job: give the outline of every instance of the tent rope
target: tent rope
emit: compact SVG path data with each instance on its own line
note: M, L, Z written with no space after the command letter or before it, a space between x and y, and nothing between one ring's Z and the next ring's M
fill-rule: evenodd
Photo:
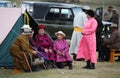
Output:
M30 21L28 14L26 12L24 14L25 17L24 17L24 20L26 18L26 23L27 23L27 25L29 25L29 21ZM25 20L24 21L25 21Z

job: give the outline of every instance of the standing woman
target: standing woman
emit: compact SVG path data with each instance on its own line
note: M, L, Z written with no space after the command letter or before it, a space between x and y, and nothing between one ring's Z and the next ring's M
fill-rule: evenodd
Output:
M82 37L78 50L77 59L82 58L84 58L87 64L85 67L82 68L91 69L95 69L95 63L97 63L96 50L96 34L97 22L94 17L94 11L92 10L88 10L87 13L87 17L88 19L85 24L82 32L83 37Z

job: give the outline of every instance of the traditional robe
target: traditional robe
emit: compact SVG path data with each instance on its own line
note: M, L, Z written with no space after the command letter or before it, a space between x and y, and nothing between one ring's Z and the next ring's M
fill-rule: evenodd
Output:
M53 44L51 40L48 36L47 34L41 35L37 34L35 37L35 44L38 49L41 53L45 55L45 57L49 60L55 60L55 56L54 51L52 52L45 53L44 50L47 49L47 50L52 49L53 51Z
M104 43L106 43L107 47L113 49L120 49L120 31L116 30L114 31L113 31L110 38L108 39L109 38L104 38Z
M71 57L69 53L69 47L67 41L65 39L61 40L56 39L54 42L54 49L56 52L56 62L63 62L72 61ZM58 51L61 52L60 54L57 53ZM64 53L65 55L63 57L62 53Z
M97 62L96 51L96 35L97 21L93 18L91 18L87 20L85 24L82 32L83 36L80 42L80 44L78 50L77 59L82 58L84 58L86 62L87 61L90 60L92 63L96 63Z
M98 18L97 17L95 18L98 24L96 31L96 41L98 54L98 59L101 60L102 60L104 55L102 54L104 54L102 50L102 37L101 39L102 34L103 26L104 28L102 21Z
M118 28L119 26L119 14L118 13L114 13L111 18L110 21L111 22L115 24L117 24Z
M85 22L86 22L87 18L85 13L84 12L80 12L76 14L74 20L73 24L74 28L74 29L71 40L70 51L68 51L72 54L75 53L73 54L77 54L79 42L80 42L82 36L81 33L83 27Z
M29 68L25 60L25 58L23 54L24 52L26 55L26 56L30 54L32 57L32 52L35 51L31 48L30 47L29 42L29 38L25 35L22 34L18 36L13 43L11 47L11 48L10 52L12 57L13 57L15 69L22 70L20 71L25 70L27 70L25 71L29 70Z
M104 20L106 21L110 21L111 18L113 14L112 11L108 12L110 11L105 11L104 14Z

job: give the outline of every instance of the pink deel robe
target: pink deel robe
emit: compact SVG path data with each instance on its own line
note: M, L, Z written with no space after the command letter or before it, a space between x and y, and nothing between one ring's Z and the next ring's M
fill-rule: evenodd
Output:
M54 42L54 49L56 52L56 62L63 62L72 61L71 57L69 53L69 47L67 41L64 39L60 40L56 39ZM58 51L61 52L60 54L57 53ZM63 57L62 53L64 53L65 55Z
M44 50L47 49L47 50L52 49L53 51L53 44L51 40L48 36L47 34L41 35L37 34L35 37L35 41L36 45L41 53L44 52L46 57L47 57L48 60L55 60L55 56L54 51L52 52L45 53Z
M96 34L95 34L97 26L97 21L93 18L91 18L87 20L84 26L82 33L83 34L82 38L80 42L80 44L78 48L77 59L82 58L84 58L86 62L87 61L89 60L93 63L97 63L96 50Z

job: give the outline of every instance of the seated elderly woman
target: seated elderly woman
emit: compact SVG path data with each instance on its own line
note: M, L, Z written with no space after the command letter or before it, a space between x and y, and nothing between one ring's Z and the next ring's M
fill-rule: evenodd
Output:
M69 68L69 69L73 69L72 65L72 61L71 57L69 53L69 47L67 41L65 39L65 35L66 37L65 33L61 32L63 31L59 31L54 34L58 37L57 38L54 42L54 49L56 52L56 61L58 68L64 68L64 67L63 63L66 62L68 64Z
M53 43L49 37L45 32L46 28L45 25L41 24L38 26L38 33L35 37L35 45L40 52L44 57L45 59L46 57L45 62L45 64L48 69L48 64L49 62L53 64L52 65L54 68L55 59L55 55L53 49Z
M28 64L26 60L27 56L31 56L32 58L32 55L36 55L38 53L31 48L30 47L29 41L32 37L33 32L32 31L30 27L28 26L30 25L25 25L20 29L22 29L22 33L16 38L11 47L11 52L10 52L12 57L13 57L15 69L14 72L16 74L21 73L23 71L30 71L30 66L29 68Z

